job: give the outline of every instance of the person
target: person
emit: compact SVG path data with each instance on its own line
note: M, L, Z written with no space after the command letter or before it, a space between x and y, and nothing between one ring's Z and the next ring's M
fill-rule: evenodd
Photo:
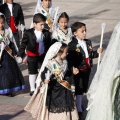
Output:
M42 91L44 91L42 87L41 86L39 91L37 88L35 93L37 94L34 94L28 104L26 105L25 110L31 113L32 113L33 117L35 117L38 119L36 120L40 120L42 116L42 110L44 106L42 106L43 104L44 99L46 99L46 106L44 120L52 120L55 118L57 118L57 120L62 120L60 119L67 120L78 120L78 116L76 108L74 103L74 99L71 91L70 84L66 81L69 81L69 70L67 70L67 62L65 58L66 58L67 53L67 49L68 49L66 44L60 42L56 42L50 47L47 53L40 71L39 74L37 81L37 87L38 89L41 82L44 84L42 86L45 84L48 84L47 97L43 99L41 99L44 92L42 94ZM47 76L46 74L49 70L50 74L49 77L45 77ZM76 75L76 73L78 72L74 71Z
M71 28L68 27L69 19L69 17L66 12L61 12L63 13L58 14L58 18L56 22L56 26L57 26L56 30L53 31L52 36L52 42L58 41L57 40L66 44L67 44L71 41L72 37L72 33Z
M10 27L12 31L17 44L18 49L20 46L20 38L18 30L18 26L20 25L20 28L22 32L24 31L25 27L24 17L22 9L20 5L20 4L12 2L14 1L12 0L6 0L6 2L2 5L0 7L0 12L4 14L5 15L8 26Z
M25 84L24 79L20 70L18 66L16 60L15 62L14 56L12 52L13 48L12 50L11 46L13 44L15 45L13 46L17 49L13 49L17 51L18 49L11 30L8 26L6 22L5 17L1 12L0 14L0 94L8 94L12 96L15 95L14 92L24 89L25 89Z
M92 45L91 41L85 38L86 36L86 25L84 23L78 22L76 22L71 25L72 32L74 36L73 36L72 40L68 45L68 57L67 57L69 68L71 69L75 68L79 70L79 72L78 74L73 76L74 77L75 91L76 99L77 109L80 116L81 116L82 112L83 112L81 104L82 104L82 97L83 93L86 93L88 88L89 77L90 75L91 69L93 62L92 64L92 59L98 57L98 53L102 52L101 48L96 51L93 51Z
M87 93L88 102L88 106L87 108L88 112L87 115L86 120L119 120L120 118L120 54L119 56L120 50L119 44L120 42L120 21L115 27L113 32L106 50L99 67L94 77Z
M46 20L45 28L49 30L51 32L53 28L54 20L55 20L58 13L59 7L53 8L52 5L52 0L38 0L35 10L35 13L33 14L39 13L43 14L47 19ZM33 24L31 24L31 27L33 27Z
M25 54L25 49L28 57L27 59L28 67L29 76L30 90L30 95L32 95L35 90L35 81L37 76L38 70L38 64L42 64L42 62L44 58L45 54L47 51L50 45L51 39L51 35L49 31L45 29L44 30L44 26L46 19L47 18L43 15L39 13L37 14L35 14L33 18L33 22L34 28L29 29L24 33L21 45L17 56L20 58L24 58Z

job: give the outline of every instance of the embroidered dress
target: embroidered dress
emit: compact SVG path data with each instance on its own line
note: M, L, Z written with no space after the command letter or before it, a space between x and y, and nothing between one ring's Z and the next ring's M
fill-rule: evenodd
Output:
M53 24L55 17L57 14L59 7L54 8L52 7L49 8L49 11L46 11L42 6L42 5L38 6L37 5L35 12L35 14L40 13L42 14L47 18L45 28L48 29L53 27ZM33 26L33 23L32 23L30 28L34 27Z
M11 54L5 49L4 49L1 57L0 64L1 64L0 71L0 94L6 94L12 92L18 91L23 89L25 88L25 84L24 79L20 70L15 60ZM7 30L6 28L5 33L6 42L5 40L6 45L7 47L10 43L10 39L11 39Z
M62 42L66 44L67 44L71 41L72 37L72 35L71 28L69 28L67 29L67 33L63 32L59 27L54 31L53 32L52 37L53 41L54 39L60 42Z
M63 78L63 80L68 81L69 81L68 73L66 72L67 68L67 62L65 59L61 65L54 60L56 59L51 59L53 60L50 60L41 74L41 77L44 82L45 78L45 74L47 71L48 70L52 73L49 84L48 85L48 89L46 101L46 107L45 116L44 120L54 120L52 119L61 120L78 120L78 116L75 104L74 103L74 99L71 90L68 89L61 84L55 75L56 74L60 74ZM28 104L25 109L26 110L30 112L31 112L33 117L37 118L37 120L41 120L42 109L41 105L43 104L43 99L42 101L43 96L44 95L39 93L36 95L35 93L34 96L33 95L32 99Z

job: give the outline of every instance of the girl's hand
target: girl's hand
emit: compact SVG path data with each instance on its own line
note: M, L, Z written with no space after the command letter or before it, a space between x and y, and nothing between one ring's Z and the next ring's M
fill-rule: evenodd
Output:
M73 74L75 75L79 73L79 72L78 68L74 68L73 66Z
M97 52L100 53L102 53L103 52L102 48L98 48Z
M45 80L44 83L47 84L51 81L49 80Z

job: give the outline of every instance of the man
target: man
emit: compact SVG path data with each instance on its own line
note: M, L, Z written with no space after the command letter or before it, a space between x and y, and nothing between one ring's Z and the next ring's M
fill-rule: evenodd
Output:
M23 31L25 27L25 25L23 13L21 6L18 4L13 2L13 0L6 0L6 4L5 2L4 4L0 6L0 12L1 12L5 15L7 23L11 29L12 31L17 44L18 49L20 46L20 42L18 28L19 23L21 27L21 31Z

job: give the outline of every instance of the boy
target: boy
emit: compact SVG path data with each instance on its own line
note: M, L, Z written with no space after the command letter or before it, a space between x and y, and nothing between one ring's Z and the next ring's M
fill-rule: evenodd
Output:
M20 39L18 29L19 22L20 24L22 33L24 31L25 25L23 12L21 7L20 4L12 2L14 1L12 0L6 0L6 4L5 2L4 4L0 6L0 12L1 12L5 15L7 23L11 29L12 31L17 44L18 49L20 46Z
M78 112L81 113L82 111L81 103L82 101L82 97L83 93L86 93L88 88L89 76L91 71L92 63L92 59L98 57L98 51L99 53L103 50L99 49L97 51L93 51L91 41L87 39L85 39L86 35L86 25L84 23L78 22L76 22L71 25L72 32L74 36L72 39L72 40L68 45L69 49L69 53L67 58L68 60L68 64L71 69L75 68L78 69L79 73L76 75L74 75L75 91L76 97L76 101Z
M28 62L29 81L30 85L30 95L32 96L35 90L35 81L37 76L38 70L37 72L38 67L38 63L42 64L42 62L44 58L45 54L47 51L50 45L51 39L51 35L49 31L44 29L44 26L46 21L46 17L43 15L39 13L37 14L35 14L33 18L33 25L34 27L30 29L29 29L24 33L23 38L18 54L18 56L23 58L25 53L25 48L27 53L28 58L27 62Z

